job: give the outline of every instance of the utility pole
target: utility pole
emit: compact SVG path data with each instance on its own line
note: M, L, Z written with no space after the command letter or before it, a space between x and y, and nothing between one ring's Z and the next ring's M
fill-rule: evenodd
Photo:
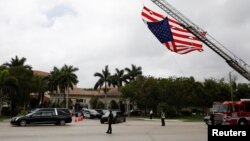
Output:
M232 104L232 108L233 112L235 111L234 100L233 88L232 83L232 71L230 71L229 74L230 87L230 91ZM235 80L235 79L234 78L234 80Z
M233 101L233 94L232 81L232 74L231 73L233 72L229 72L229 77L230 87L231 101Z

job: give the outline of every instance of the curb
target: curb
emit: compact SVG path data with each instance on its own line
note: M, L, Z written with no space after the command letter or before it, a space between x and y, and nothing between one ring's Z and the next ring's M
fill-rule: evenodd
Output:
M151 121L159 121L162 119L155 119L141 118L129 118L131 119L138 120ZM170 122L179 122L183 120L169 119L165 119L165 121Z

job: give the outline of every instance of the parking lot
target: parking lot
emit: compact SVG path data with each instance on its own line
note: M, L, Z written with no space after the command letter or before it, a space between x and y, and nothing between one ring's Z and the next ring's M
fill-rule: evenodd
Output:
M83 121L77 122L73 121L73 122L65 126L45 125L32 125L25 127L19 127L11 126L8 121L0 122L0 140L3 141L167 141L207 141L207 126L202 122L185 122L174 120L166 120L166 126L162 128L160 120L127 119L126 123L113 124L113 134L107 134L105 133L108 127L108 124L100 124L99 120L84 119Z

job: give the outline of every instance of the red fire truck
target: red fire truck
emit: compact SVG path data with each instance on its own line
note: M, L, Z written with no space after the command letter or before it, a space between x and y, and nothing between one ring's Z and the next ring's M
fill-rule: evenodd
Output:
M210 122L216 125L250 125L250 99L242 99L238 101L227 101L221 102L223 103L215 106L217 106L217 110L213 113L212 113L213 115L209 117L213 117L214 122Z

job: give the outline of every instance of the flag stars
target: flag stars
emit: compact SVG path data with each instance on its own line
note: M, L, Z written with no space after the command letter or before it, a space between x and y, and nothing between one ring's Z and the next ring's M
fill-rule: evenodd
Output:
M184 29L182 24L181 24L175 20L164 16L149 9L145 7L144 8L142 13L142 17L149 20L151 22L146 22L150 30L160 42L164 45L170 50L177 53L181 54L185 54L194 51L202 51L202 43L199 39L194 37L193 34ZM201 36L205 36L206 32L201 32Z
M172 33L170 27L169 22L168 24L168 20L166 17L165 19L159 22L155 23L148 23L148 26L151 31L158 39L161 43L166 43L164 42L172 41L173 39Z

